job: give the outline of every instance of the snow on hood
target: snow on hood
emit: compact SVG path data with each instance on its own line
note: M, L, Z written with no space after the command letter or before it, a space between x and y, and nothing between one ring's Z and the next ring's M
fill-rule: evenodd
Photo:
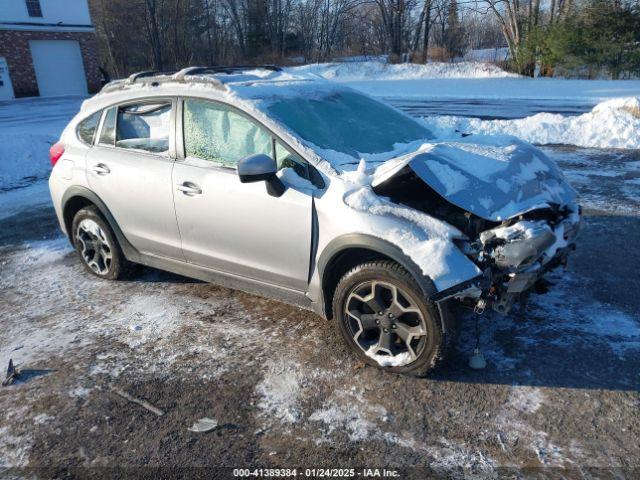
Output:
M568 185L558 167L538 149L513 137L496 137L474 136L458 140L425 144L413 153L387 162L378 167L373 174L372 186L375 187L389 180L406 166L439 194L457 206L487 220L501 221L537 208L568 204L575 200L576 192Z

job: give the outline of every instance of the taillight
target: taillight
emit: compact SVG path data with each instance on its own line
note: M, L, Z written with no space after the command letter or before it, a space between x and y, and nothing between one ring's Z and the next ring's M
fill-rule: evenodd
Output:
M54 166L64 153L64 146L62 143L58 142L51 147L49 151L50 159L52 166Z

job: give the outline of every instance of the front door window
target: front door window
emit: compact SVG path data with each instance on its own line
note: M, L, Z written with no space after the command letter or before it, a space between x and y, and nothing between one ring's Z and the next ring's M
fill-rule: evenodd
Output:
M220 165L233 168L243 158L253 154L262 153L272 156L272 140L270 134L250 119L226 106L206 101L194 99L189 99L184 101L184 111L183 120L185 153L187 157L192 157L207 160Z

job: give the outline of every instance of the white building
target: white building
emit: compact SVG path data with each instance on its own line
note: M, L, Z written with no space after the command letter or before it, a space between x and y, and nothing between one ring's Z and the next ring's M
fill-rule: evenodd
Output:
M0 83L0 98L12 96L33 96L82 95L99 89L101 80L98 61L95 33L88 6L87 0L0 0ZM8 66L8 72L3 71L3 65Z

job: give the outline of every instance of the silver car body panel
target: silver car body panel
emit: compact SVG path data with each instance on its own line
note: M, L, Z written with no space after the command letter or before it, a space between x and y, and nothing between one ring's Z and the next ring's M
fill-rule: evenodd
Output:
M96 145L91 149L91 153L87 158L87 174L88 186L107 204L117 223L124 232L132 245L141 252L173 258L182 258L180 234L176 220L171 179L174 161L171 157ZM106 174L96 170L101 164L110 170Z
M289 188L278 198L268 195L264 182L250 183L241 183L235 169L214 167L201 160L188 158L175 164L173 175L173 185L191 184L197 187L202 193L175 192L175 210L181 234L183 251L187 261L195 264L268 282L303 291L307 289L311 238L312 193Z

